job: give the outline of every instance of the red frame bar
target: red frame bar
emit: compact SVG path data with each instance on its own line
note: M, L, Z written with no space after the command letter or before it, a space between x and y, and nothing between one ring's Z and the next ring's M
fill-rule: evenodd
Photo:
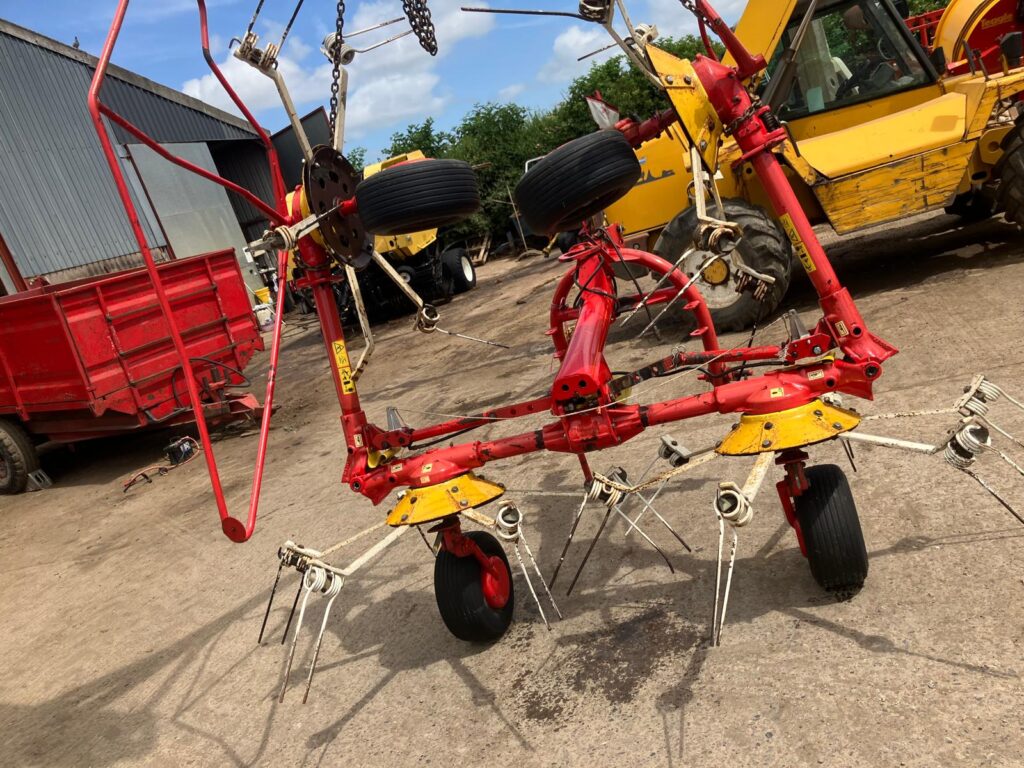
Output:
M161 311L169 326L173 343L183 367L185 382L200 438L223 530L233 542L246 541L254 531L265 463L280 347L285 291L279 292L271 355L258 448L247 517L244 522L230 516L209 435L209 430L197 381L166 293L107 129L102 120L103 115L121 126L160 155L180 166L243 196L277 223L286 223L288 219L284 185L276 152L268 134L263 130L227 81L213 59L209 49L209 35L205 0L197 0L203 54L211 70L254 129L264 145L273 182L276 208L271 208L254 196L231 182L170 154L140 130L101 103L100 96L112 53L122 27L129 0L120 0L95 70L88 97L89 111L121 200L153 285ZM286 274L288 253L281 251L278 260L279 274Z

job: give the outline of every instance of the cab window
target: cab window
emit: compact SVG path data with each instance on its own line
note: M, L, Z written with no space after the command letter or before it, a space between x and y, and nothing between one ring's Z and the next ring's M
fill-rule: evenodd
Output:
M781 119L790 120L926 85L934 81L920 49L902 31L903 20L894 16L889 5L879 0L847 0L846 2L830 3L816 13L795 57L796 73L793 86L788 95L779 94L775 110ZM783 52L788 48L804 16L798 9L785 32L769 66L769 78L775 73Z

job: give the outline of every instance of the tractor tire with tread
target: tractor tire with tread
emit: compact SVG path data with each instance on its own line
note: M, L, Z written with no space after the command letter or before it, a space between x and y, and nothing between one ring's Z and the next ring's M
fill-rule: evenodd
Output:
M788 238L776 221L763 209L740 199L724 199L723 203L727 219L742 225L744 236L738 247L747 265L777 279L767 300L759 303L749 292L735 293L732 268L728 281L720 286L712 287L702 280L696 284L705 298L717 331L739 331L749 328L766 317L779 306L790 284L793 265L792 247ZM697 211L694 205L676 216L663 230L654 248L654 252L673 265L691 247L697 224ZM699 250L684 263L692 268L686 273L695 272L708 256Z
M848 481L841 468L835 465L818 465L805 470L809 488L795 500L795 510L812 575L822 588L842 598L850 597L862 588L868 572L868 556L856 507Z
M29 474L40 469L38 454L30 437L20 424L4 419L0 419L0 495L14 495L26 491Z
M500 556L509 574L509 599L501 609L490 608L483 594L480 564L472 557L458 557L442 549L435 558L434 580L435 596L442 621L454 636L464 641L481 643L494 642L503 636L512 622L514 607L514 592L509 564L503 548L495 537L483 531L472 531L464 535L473 540L486 556Z
M441 254L442 266L451 282L454 294L457 295L468 291L475 287L477 282L476 271L465 249L459 248L453 248Z
M355 191L359 214L366 230L377 235L407 234L441 227L461 221L478 210L480 206L479 190L476 177L469 164L458 160L427 159L395 165L371 176L360 183Z
M549 237L560 231L578 228L582 222L600 212L629 192L641 176L641 167L629 143L619 131L601 130L576 139L558 147L530 168L517 185L513 195L523 218L534 232L543 233Z
M998 182L996 193L996 210L1002 212L1006 219L1024 229L1024 123L1018 122L1017 126L1009 132L1003 142L1004 154L996 166L994 175Z

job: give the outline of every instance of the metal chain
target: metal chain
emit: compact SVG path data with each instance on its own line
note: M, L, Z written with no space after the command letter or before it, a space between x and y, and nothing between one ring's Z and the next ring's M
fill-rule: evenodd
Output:
M337 0L336 33L332 55L333 62L330 103L330 124L332 135L336 134L336 126L339 101L339 86L341 50L343 39L343 18L345 11L345 5L344 0Z
M437 54L438 48L434 27L426 0L403 0L403 10L408 19L412 29L419 41L422 48L433 56Z

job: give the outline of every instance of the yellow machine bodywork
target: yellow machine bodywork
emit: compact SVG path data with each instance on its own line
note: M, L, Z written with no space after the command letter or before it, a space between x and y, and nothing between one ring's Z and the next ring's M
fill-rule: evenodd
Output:
M420 488L411 488L405 492L387 518L387 524L392 527L421 524L435 521L482 506L502 496L505 492L504 486L492 483L469 472L446 482Z
M745 456L804 447L825 441L856 428L862 419L854 412L827 404L820 400L816 400L811 403L775 413L742 416L740 421L716 449L717 454L732 456Z
M776 150L812 223L829 223L840 234L949 206L956 197L992 181L1011 122L997 122L998 105L1024 91L1024 67L1004 72L950 77L859 103L809 114L787 122L792 140ZM662 228L692 204L689 144L680 128L674 126L636 150L643 169L642 179L631 192L606 210L608 220L621 223L631 243L653 248ZM752 51L771 57L798 7L797 0L750 0L736 32ZM741 153L734 141L727 136L719 152L718 188L724 198L741 198L770 210L769 202L749 163L739 164ZM652 62L663 78L671 74L676 87L668 87L668 95L683 120L688 120L687 92L678 86L678 76L689 64L654 46L647 47ZM993 0L952 0L939 27L941 39L954 38L957 24L977 24L979 15Z
M410 257L426 249L437 240L437 228L404 235L376 236L375 241L375 248L378 253L390 255L399 260ZM423 151L415 150L408 153L387 159L381 162L364 166L363 177L367 178L391 166L408 161L425 159Z

